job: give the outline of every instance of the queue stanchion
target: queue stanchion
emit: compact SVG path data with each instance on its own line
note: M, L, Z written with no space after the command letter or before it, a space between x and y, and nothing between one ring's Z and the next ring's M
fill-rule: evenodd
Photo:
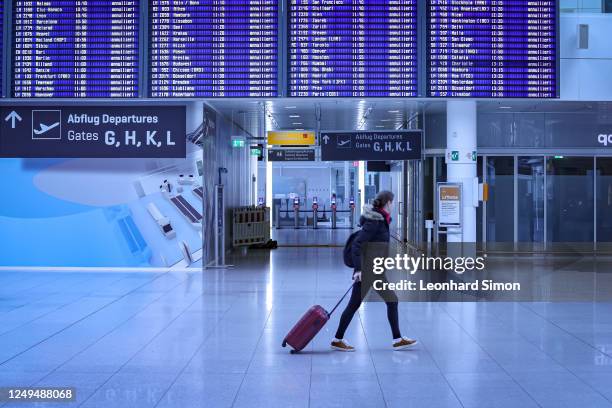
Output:
M280 229L280 214L282 203L277 204L279 205L274 205L275 211L275 225L276 229Z
M318 227L318 199L315 195L312 200L313 221L313 229L317 229Z
M351 197L349 202L350 214L349 216L350 220L350 228L353 229L354 229L355 221L355 202L354 197Z
M336 195L334 194L331 199L331 227L332 229L336 229L337 225L337 210Z
M294 217L294 227L295 229L299 229L299 218L300 202L299 197L295 197L293 201Z

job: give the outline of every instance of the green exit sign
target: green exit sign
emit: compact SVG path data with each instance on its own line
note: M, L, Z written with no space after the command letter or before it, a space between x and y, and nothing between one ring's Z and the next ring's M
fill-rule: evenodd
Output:
M231 139L231 144L233 148L244 148L246 143L246 141L244 137L240 136L233 136Z
M459 151L452 151L451 154L451 160L454 161L458 161L459 159Z
M251 156L253 156L260 157L258 156L262 155L262 150L258 148L251 148Z

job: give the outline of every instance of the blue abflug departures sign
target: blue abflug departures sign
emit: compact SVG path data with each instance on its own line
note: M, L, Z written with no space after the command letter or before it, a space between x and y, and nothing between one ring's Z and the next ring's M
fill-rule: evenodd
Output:
M186 111L184 106L57 106L25 107L5 106L1 108L0 143L0 157L27 158L184 158L186 154Z
M421 158L421 131L416 130L408 131L387 131L321 132L319 137L321 149L322 161L347 161L376 160L380 161L393 160L412 160Z

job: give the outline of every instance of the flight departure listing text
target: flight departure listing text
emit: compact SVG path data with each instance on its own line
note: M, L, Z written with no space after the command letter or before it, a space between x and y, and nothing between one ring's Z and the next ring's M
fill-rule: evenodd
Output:
M289 96L305 97L413 97L418 95L417 82L418 61L417 46L417 11L416 0L289 0Z
M194 0L149 0L150 32L149 67L150 97L277 97L278 60L278 0L234 0L230 1Z
M479 97L500 98L509 97L532 98L557 98L557 13L555 0L428 0L427 7L427 87L427 97Z
M139 46L139 0L55 0L35 1L13 0L13 54L12 95L17 98L133 98L138 96Z

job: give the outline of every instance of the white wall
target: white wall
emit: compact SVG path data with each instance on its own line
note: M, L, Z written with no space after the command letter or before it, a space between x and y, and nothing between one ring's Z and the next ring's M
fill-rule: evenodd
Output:
M612 14L592 13L583 13L571 14L563 13L561 17L560 26L560 51L561 99L572 100L612 100ZM577 24L589 24L589 49L577 49ZM571 0L577 3L582 3L587 0Z

